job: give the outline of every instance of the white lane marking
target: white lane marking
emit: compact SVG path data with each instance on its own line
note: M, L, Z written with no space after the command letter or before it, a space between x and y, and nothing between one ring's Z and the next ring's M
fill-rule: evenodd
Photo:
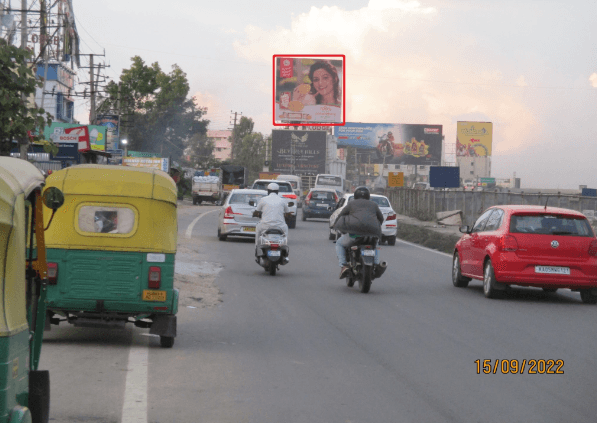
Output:
M148 345L140 345L138 346L131 346L129 354L125 389L121 423L147 423L147 400L148 378Z
M442 252L432 249L413 243L408 242L400 239L397 239L397 241L402 243L410 245L416 247L432 252L445 256L450 257L452 257L452 255Z
M190 239L191 237L192 232L195 225L202 217L208 214L213 213L219 211L219 208L218 210L214 210L207 212L201 214L194 219L188 227L185 233L185 237Z

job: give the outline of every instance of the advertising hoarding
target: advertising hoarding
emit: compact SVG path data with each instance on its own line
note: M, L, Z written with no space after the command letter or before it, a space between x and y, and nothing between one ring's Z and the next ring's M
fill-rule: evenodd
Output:
M348 147L354 147L358 149L361 155L366 155L359 161L363 163L407 164L424 165L441 165L442 149L442 125L412 124L353 123L347 121L345 126L334 127L334 134L339 148Z
M106 128L106 150L119 149L119 115L99 115L96 120L98 125Z
M430 187L437 188L460 188L460 168L451 166L431 166L429 170L429 183Z
M321 131L272 130L272 158L271 171L276 173L285 174L316 174L325 173L326 143L326 131Z
M80 138L75 134L70 134L65 131L69 129L81 127L81 125L67 123L55 122L44 128L44 139L51 140L60 147L61 144L78 144ZM105 127L94 125L85 125L88 130L90 147L92 151L105 151L106 129Z
M273 81L273 111L274 115L273 122L274 126L297 125L322 126L343 125L345 120L344 102L345 96L345 55L273 55L273 68L274 72Z
M144 158L126 157L122 159L124 166L139 167L143 167L154 168L159 169L165 172L169 172L169 158Z
M460 121L457 124L457 133L456 156L459 157L487 157L491 156L492 146L493 124L490 122L482 122Z

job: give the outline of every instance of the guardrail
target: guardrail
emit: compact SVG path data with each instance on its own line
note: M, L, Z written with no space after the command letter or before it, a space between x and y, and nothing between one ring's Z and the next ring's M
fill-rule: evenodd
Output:
M462 210L463 225L472 225L485 209L495 205L509 205L513 204L526 205L536 205L558 207L572 209L586 214L589 219L593 221L597 208L597 197L585 197L577 195L532 193L516 192L483 191L479 192L458 190L454 191L419 190L404 188L388 188L385 193L397 213L428 221L435 220L437 212L452 210Z

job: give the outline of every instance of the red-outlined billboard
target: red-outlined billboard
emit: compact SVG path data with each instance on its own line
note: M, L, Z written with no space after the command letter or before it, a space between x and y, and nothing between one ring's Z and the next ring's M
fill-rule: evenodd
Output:
M319 55L282 54L273 56L273 126L343 126L345 122L345 107L346 63L345 55Z

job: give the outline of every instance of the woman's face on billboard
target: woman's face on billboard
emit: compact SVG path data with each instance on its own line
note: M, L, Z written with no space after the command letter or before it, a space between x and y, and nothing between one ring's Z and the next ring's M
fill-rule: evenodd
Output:
M325 98L326 97L332 95L333 97L334 89L334 80L331 74L324 69L319 69L314 72L313 77L313 84L318 94Z

